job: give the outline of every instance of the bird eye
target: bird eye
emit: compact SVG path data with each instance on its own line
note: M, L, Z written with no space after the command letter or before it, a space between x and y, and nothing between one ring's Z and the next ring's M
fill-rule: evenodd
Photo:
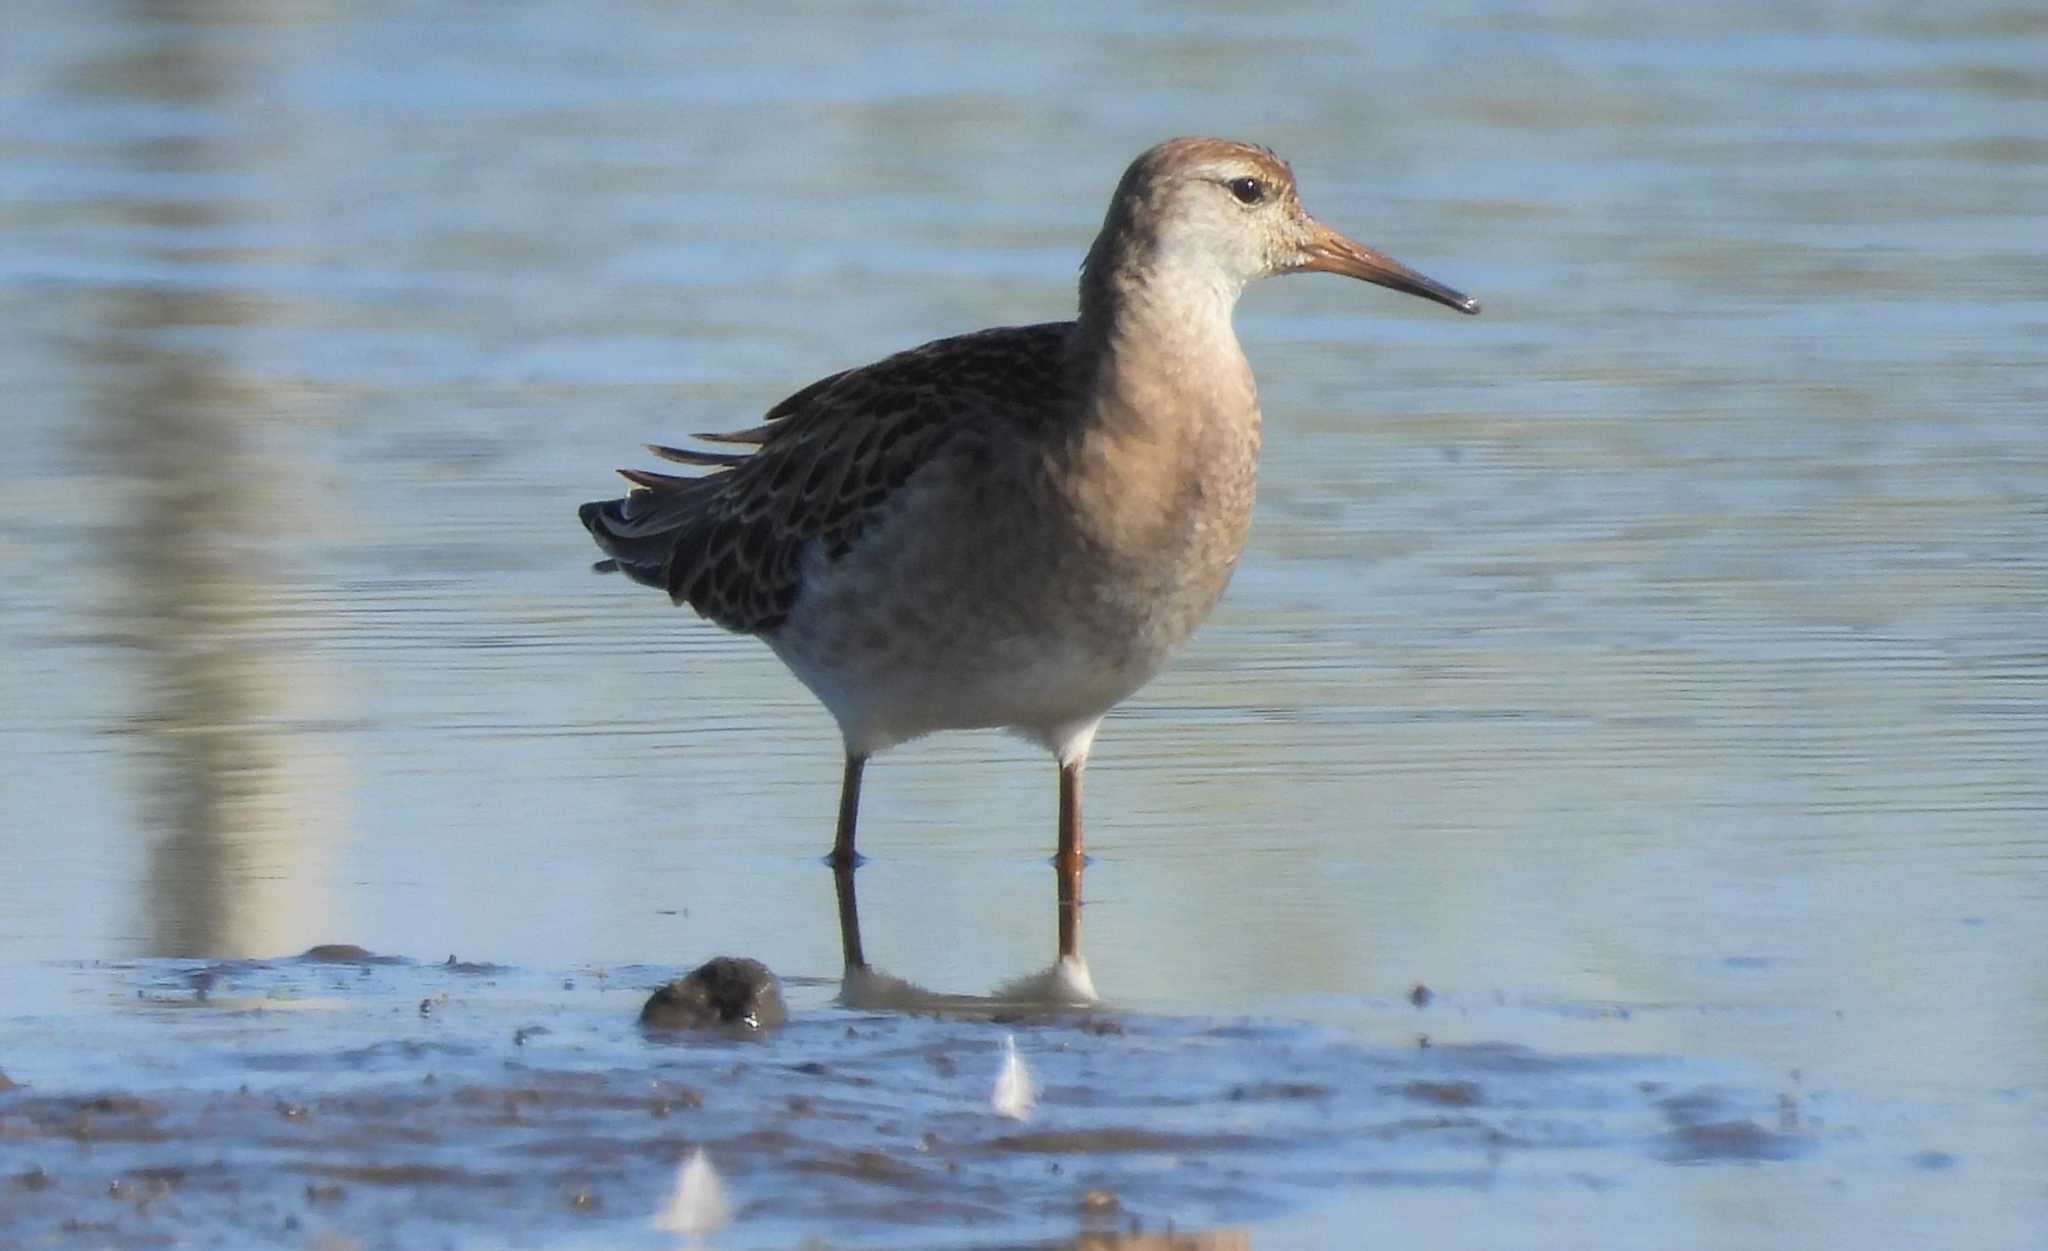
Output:
M1226 185L1239 202L1246 205L1255 205L1260 203L1266 198L1266 186L1259 180L1252 177L1241 177L1232 180Z

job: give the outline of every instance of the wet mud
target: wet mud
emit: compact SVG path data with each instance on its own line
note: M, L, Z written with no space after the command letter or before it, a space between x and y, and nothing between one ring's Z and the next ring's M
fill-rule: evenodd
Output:
M0 1244L46 1246L258 1245L375 1248L433 1245L678 1245L658 1222L684 1163L701 1150L721 1181L719 1246L785 1245L1187 1247L1249 1247L1257 1223L1343 1189L1616 1185L1642 1166L1766 1165L1826 1150L1838 1129L1805 1120L1783 1091L1727 1083L1662 1056L1554 1055L1509 1045L1365 1045L1343 1032L1287 1021L1180 1019L1097 1008L1000 1014L858 1010L841 1006L836 982L791 978L789 1020L778 1029L646 1030L639 1017L648 989L690 980L656 967L537 972L454 961L421 963L328 947L294 959L216 964L158 961L58 969L64 1011L4 1024L8 1080L0 1091ZM1036 1098L1005 1115L992 1101L1012 1048ZM725 965L692 984L766 989L754 971Z

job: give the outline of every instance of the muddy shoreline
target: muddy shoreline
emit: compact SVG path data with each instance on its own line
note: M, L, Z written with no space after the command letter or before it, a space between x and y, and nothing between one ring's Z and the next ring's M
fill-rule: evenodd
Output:
M775 1030L644 1030L636 1016L647 993L683 971L646 968L545 972L465 961L416 962L331 949L281 961L143 962L64 967L66 1012L11 1020L0 1033L10 1083L0 1085L0 1222L15 1245L143 1247L176 1243L381 1248L432 1245L674 1245L655 1223L682 1163L701 1149L722 1177L731 1212L716 1245L1063 1246L1240 1246L1257 1222L1311 1206L1334 1188L1488 1189L1505 1184L1611 1186L1644 1164L1771 1164L1826 1150L1832 1131L1799 1117L1799 1092L1731 1089L1668 1057L1548 1054L1506 1045L1430 1043L1416 1030L1391 1047L1368 1047L1325 1027L1279 1021L1177 1019L1115 1010L997 1013L867 1011L839 1006L829 980L790 978L790 1021ZM1031 1071L1038 1100L1023 1117L1001 1114L990 1100L1010 1046ZM1427 1012L1397 998L1387 1006L1427 1024Z

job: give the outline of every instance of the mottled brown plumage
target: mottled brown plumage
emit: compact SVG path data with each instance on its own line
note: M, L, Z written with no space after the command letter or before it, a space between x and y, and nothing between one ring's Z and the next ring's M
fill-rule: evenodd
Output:
M815 382L770 409L761 425L743 431L696 436L707 441L754 445L758 451L737 454L649 447L666 459L720 471L694 479L622 469L638 490L623 501L585 506L584 521L630 577L667 590L674 601L729 629L765 635L781 627L800 589L802 554L813 542L828 565L843 559L913 474L936 458L951 438L982 424L998 436L1026 437L1053 412L1046 404L1062 386L1059 345L1069 325L1002 328L937 341Z
M1476 313L1478 304L1320 225L1301 208L1290 167L1267 149L1215 139L1180 139L1147 150L1126 170L1084 263L1076 321L989 330L942 340L819 380L772 408L759 426L697 438L743 452L651 447L658 457L710 470L696 477L622 470L635 489L623 499L584 505L581 518L614 567L726 627L761 636L835 715L849 761L833 861L849 874L862 761L872 752L934 730L1004 725L1048 746L1061 762L1061 956L1077 955L1080 770L1103 714L1149 679L1207 615L1234 571L1250 521L1261 430L1256 388L1230 322L1244 284L1261 276L1310 270L1341 273ZM858 964L857 936L848 936L847 961Z

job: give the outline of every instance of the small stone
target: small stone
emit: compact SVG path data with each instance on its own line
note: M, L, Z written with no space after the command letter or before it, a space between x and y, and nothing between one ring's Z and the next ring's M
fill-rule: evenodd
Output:
M1084 1215L1105 1215L1115 1213L1121 1210L1121 1204L1119 1198L1109 1190L1097 1188L1088 1190L1081 1195L1078 1204L1079 1209Z
M769 1029L785 1023L788 1016L779 981L764 963L748 958L716 957L684 976L657 989L644 1004L639 1023L645 1028L667 1030L716 1028Z
M1447 1107L1470 1107L1482 1103L1482 1093L1476 1083L1462 1080L1411 1080L1395 1088L1394 1092L1411 1099Z

